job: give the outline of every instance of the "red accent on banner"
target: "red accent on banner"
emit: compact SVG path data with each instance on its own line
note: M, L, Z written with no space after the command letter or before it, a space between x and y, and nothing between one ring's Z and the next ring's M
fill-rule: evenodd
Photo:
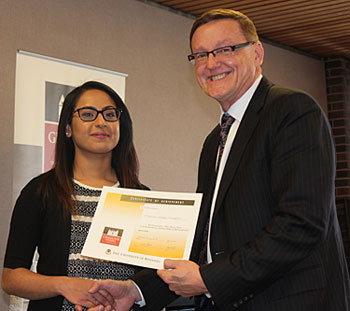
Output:
M44 152L44 172L45 172L51 169L54 163L55 152L55 148L57 137L57 129L58 125L56 124L49 123L45 123L45 131Z
M115 236L104 234L103 233L100 243L112 245L117 246L119 246L121 238L120 236Z

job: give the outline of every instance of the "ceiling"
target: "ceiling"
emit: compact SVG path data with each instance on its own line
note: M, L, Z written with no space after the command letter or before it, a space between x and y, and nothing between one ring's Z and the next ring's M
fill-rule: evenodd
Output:
M254 22L260 37L276 43L296 49L318 57L336 56L342 55L350 58L350 0L284 0L280 1L274 0L242 0L238 1L212 0L153 0L147 2L153 2L186 14L196 17L208 10L216 8L227 8L239 11L250 17Z

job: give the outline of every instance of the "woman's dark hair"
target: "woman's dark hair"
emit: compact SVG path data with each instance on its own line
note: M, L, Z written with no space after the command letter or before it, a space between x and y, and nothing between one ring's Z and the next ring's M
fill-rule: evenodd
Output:
M72 210L73 180L73 167L75 155L75 148L72 138L66 136L67 127L71 126L72 116L78 101L84 92L91 90L101 90L110 96L114 102L117 108L122 110L120 118L120 138L118 144L112 151L112 156L111 165L115 172L121 187L130 188L143 188L138 178L138 168L139 168L137 155L134 147L133 140L132 121L127 108L122 100L114 90L108 86L102 83L94 81L89 81L74 89L65 97L59 121L55 154L55 159L53 167L42 184L39 190L43 192L44 198L48 198L50 192L54 190L60 202L64 207L64 211L70 214Z

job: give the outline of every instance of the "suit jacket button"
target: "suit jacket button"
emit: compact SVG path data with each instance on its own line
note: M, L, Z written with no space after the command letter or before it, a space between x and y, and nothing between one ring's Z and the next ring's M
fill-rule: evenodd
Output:
M234 308L237 308L238 307L238 303L236 301L233 305Z

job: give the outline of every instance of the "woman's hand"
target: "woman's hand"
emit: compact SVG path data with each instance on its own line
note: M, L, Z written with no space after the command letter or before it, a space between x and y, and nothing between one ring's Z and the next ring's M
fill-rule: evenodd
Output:
M51 298L60 295L64 296L67 300L74 304L81 305L89 308L101 305L108 307L114 303L114 300L109 294L102 296L100 292L90 293L89 291L96 281L86 279L61 276L48 276L36 273L24 268L18 268L14 269L4 268L2 276L2 286L5 292L11 295L15 295L26 299L35 300Z
M97 299L93 295L88 292L91 287L93 286L94 282L93 280L69 277L57 277L57 288L59 293L63 296L69 301L74 304L78 304L89 308L98 305Z

